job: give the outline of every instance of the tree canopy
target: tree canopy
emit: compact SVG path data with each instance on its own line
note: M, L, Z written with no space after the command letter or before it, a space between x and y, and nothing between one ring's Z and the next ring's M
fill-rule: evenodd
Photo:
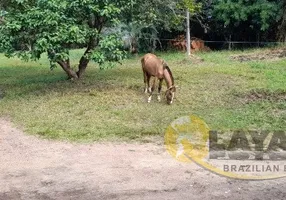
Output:
M275 31L277 24L281 18L281 10L282 0L259 0L255 1L243 0L217 0L219 1L214 1L210 7L211 12L211 17L210 21L212 29L219 31L217 34L223 35L224 39L228 40L232 40L243 41L257 41L262 40L275 39L276 35Z
M35 60L40 58L41 54L46 52L53 68L57 62L63 68L70 78L79 78L83 73L89 61L93 60L98 63L102 64L107 61L118 61L124 58L124 52L122 49L122 42L119 40L116 32L107 32L107 28L116 26L119 22L119 18L122 10L128 6L127 1L96 0L7 0L4 11L4 25L0 25L0 40L3 41L0 45L0 49L4 50L7 56L18 56L26 60L30 59ZM81 46L86 48L84 54L79 61L78 72L72 71L69 58L69 51L73 45Z
M271 22L277 19L277 15L280 6L279 2L263 0L252 1L246 0L220 0L214 2L214 8L213 13L216 19L222 21L225 27L231 27L238 26L246 22L248 22L249 28L256 29L265 30L270 27Z
M201 7L201 3L198 3L193 0L148 0L144 1L138 0L133 0L131 5L128 9L123 12L123 16L122 20L123 24L122 28L128 34L131 39L130 43L134 42L138 44L140 49L146 49L149 51L154 51L159 41L160 44L159 33L166 31L170 31L175 30L184 31L185 18L186 10L187 9L192 13L197 13Z
M278 38L278 29L280 40L285 41L285 2L281 0L259 0L255 1L247 0L149 0L142 1L138 0L14 0L1 0L0 5L0 51L5 52L8 57L17 56L26 60L38 60L43 53L47 53L52 68L59 64L70 78L76 79L82 76L88 64L92 60L98 63L102 69L105 63L121 61L127 55L123 48L123 35L129 35L131 45L139 45L143 51L154 51L161 43L160 37L168 32L183 33L185 26L185 14L187 9L191 12L194 37L198 28L193 26L197 24L204 27L204 34L200 33L201 39L207 33L206 37L221 38L228 40L232 35L235 40L251 40L262 37L269 39ZM69 55L69 50L76 47L83 47L85 51L79 61L77 70L72 70Z
M146 45L155 49L158 32L174 28L178 29L183 27L182 21L184 17L182 10L187 8L194 13L197 8L196 3L192 0L177 1L169 0L148 0L144 1L134 0L118 0L116 1L108 0L9 0L5 0L0 4L1 11L0 15L4 17L4 21L0 28L0 40L5 42L0 44L0 50L4 51L8 57L17 56L26 60L38 60L43 53L47 53L52 68L59 64L64 70L68 74L69 78L77 78L81 77L91 59L96 62L102 67L105 62L119 61L125 57L125 53L122 48L122 37L119 33L123 31L116 28L120 25L135 38L140 36L141 39L149 38L150 44ZM71 67L69 56L69 49L76 47L85 47L86 49L79 62L78 70L74 71Z

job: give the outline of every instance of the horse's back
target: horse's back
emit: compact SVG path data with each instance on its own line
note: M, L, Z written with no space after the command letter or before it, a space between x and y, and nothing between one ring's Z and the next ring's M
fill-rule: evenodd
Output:
M148 53L144 55L141 60L142 64L146 65L151 64L155 64L159 61L160 61L158 57L156 55L149 53Z
M147 72L150 75L154 76L161 77L163 73L163 67L162 60L157 57L156 55L149 53L148 53L144 55L141 60L142 66L143 71Z

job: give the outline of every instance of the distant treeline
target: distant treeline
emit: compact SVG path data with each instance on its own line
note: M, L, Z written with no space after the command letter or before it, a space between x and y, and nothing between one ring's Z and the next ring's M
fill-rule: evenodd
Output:
M257 47L274 46L286 42L286 1L282 0L258 0L254 1L244 0L198 0L194 1L199 5L199 9L195 10L191 15L191 37L196 37L206 41L206 45L214 49L238 48ZM165 17L163 22L157 24L155 23L148 28L142 28L138 38L138 43L139 49L144 50L149 49L154 50L154 44L151 43L152 39L156 42L156 48L165 50L169 48L168 41L180 35L185 34L184 20L181 24L182 26L171 24L172 18L168 17ZM160 8L156 10L160 13ZM185 13L181 13L182 17Z

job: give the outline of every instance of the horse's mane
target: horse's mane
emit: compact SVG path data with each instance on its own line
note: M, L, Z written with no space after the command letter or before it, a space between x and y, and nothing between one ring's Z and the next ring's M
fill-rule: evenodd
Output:
M172 73L170 69L167 65L164 65L164 69L166 69L170 75L172 83L173 86L174 84L174 79Z

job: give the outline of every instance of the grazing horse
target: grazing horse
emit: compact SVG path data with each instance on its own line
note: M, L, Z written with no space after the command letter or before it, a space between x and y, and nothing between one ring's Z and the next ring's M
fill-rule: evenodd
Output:
M150 53L144 55L141 60L144 79L145 89L145 93L149 92L148 103L151 101L153 91L155 90L155 86L158 79L159 80L158 93L158 101L162 100L160 96L162 85L163 78L165 81L167 86L167 90L165 94L167 101L168 104L172 104L175 94L176 89L174 85L174 79L171 71L166 62L155 55ZM152 85L151 84L151 77L154 78Z

